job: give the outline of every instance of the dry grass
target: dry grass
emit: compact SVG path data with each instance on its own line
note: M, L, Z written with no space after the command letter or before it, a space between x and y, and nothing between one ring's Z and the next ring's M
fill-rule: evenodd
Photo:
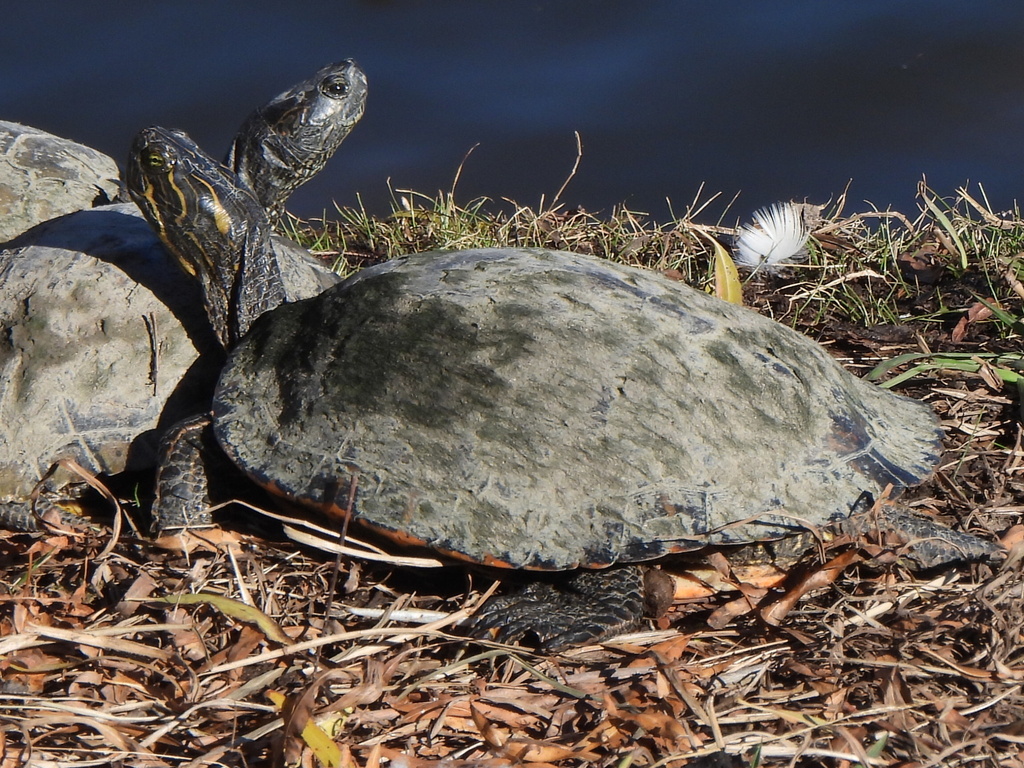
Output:
M708 614L735 594L679 605L648 632L553 657L465 642L443 621L424 630L396 624L387 612L378 625L346 614L340 605L436 609L456 613L479 597L479 585L459 569L419 572L334 558L245 534L225 535L186 554L163 551L142 540L91 533L55 532L0 539L0 765L253 766L317 763L350 766L442 764L484 766L1024 766L1024 579L1017 549L1003 562L914 578L884 556L815 591L779 624L768 611L752 610L720 630L708 629ZM816 337L859 374L903 353L923 353L933 363L899 386L936 407L947 433L946 455L936 478L911 497L953 524L1014 545L1024 505L1024 454L1013 360L983 354L1017 352L1021 289L1017 282L1024 229L1017 212L995 215L963 194L944 202L922 189L922 212L913 218L886 212L843 217L842 202L823 214L809 265L747 283L747 303ZM567 248L663 270L699 286L709 281L707 234L725 235L724 226L697 225L698 202L668 226L623 209L604 218L551 205L536 212L513 204L457 206L449 193L432 199L396 192L396 214L383 220L344 210L337 221L302 229L351 269L407 251L478 245L539 245ZM175 595L231 597L179 603Z

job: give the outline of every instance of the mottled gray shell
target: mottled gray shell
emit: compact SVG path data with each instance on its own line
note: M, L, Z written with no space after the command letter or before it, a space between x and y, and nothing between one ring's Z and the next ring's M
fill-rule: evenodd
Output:
M886 392L847 373L818 344L762 316L651 273L569 253L533 250L478 250L410 256L372 268L311 300L280 308L260 319L230 357L215 396L215 432L227 451L258 482L319 509L344 510L355 477L355 517L381 531L478 562L526 568L555 569L640 561L705 546L771 539L844 517L891 482L898 490L927 478L938 460L939 428L929 406Z
M119 185L117 164L109 157L91 148L19 123L0 121L0 243L4 243L40 223L71 212L91 207L99 202L108 202L116 197Z
M24 499L50 466L61 458L71 458L92 471L111 473L154 465L159 429L205 408L222 358L205 314L198 288L168 255L133 203L90 209L46 223L19 237L0 253L0 405L0 500ZM313 266L300 248L279 250L292 298L308 297L337 281L337 277ZM67 475L54 478L55 486L69 479Z

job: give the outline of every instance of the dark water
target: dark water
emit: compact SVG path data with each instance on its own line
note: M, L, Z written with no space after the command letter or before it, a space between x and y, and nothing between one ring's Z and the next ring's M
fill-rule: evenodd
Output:
M99 148L122 160L135 129L152 123L185 129L210 152L220 156L247 111L328 62L354 56L368 73L370 94L366 116L322 176L293 198L292 211L317 215L334 200L353 205L359 196L373 213L388 211L388 185L430 192L449 188L462 158L475 146L462 174L458 196L463 202L480 195L534 205L560 188L575 156L574 130L582 135L584 155L580 171L562 198L568 204L605 212L619 201L667 219L667 197L680 212L704 181L708 190L741 195L734 215L783 198L827 200L853 179L850 198L859 211L872 204L910 209L922 173L939 193L949 193L965 181L982 182L995 208L1009 208L1024 190L1024 4L1017 0L849 0L845 2L728 0L718 2L585 0L498 2L463 0L262 3L231 0L165 3L89 2L6 3L0 21L0 118L24 122Z

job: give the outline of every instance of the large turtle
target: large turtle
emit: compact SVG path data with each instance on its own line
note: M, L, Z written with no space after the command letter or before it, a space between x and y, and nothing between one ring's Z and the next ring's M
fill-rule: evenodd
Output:
M198 285L181 273L132 203L94 208L45 223L8 244L0 256L0 373L0 420L4 431L0 446L0 526L19 529L36 529L39 505L30 498L36 484L63 459L71 459L94 473L112 474L156 465L158 436L176 421L205 407L224 352L210 326ZM245 121L228 159L243 172L243 182L261 190L273 210L280 211L292 190L324 163L361 113L366 96L366 77L352 61L329 66L270 102L290 107L258 110ZM280 268L278 288L288 300L314 295L339 280L291 242L275 237L270 241ZM60 467L47 485L55 490L78 478ZM296 163L295 181L284 181L288 161Z
M939 458L941 430L929 406L865 383L841 368L819 345L769 319L648 272L572 253L521 249L484 249L411 255L370 268L313 298L277 307L257 318L243 307L235 328L240 340L230 353L213 397L212 430L221 448L253 481L288 500L479 565L572 574L488 605L480 627L499 627L509 639L531 630L548 648L586 640L637 622L641 612L639 564L684 552L791 538L810 529L852 526L890 485L892 496L930 476ZM184 157L199 151L154 128L138 136L129 163L128 188L170 247L188 256L194 271L206 270L205 287L252 263L250 255L215 264L233 238L238 252L249 255L267 225L254 205L232 209L250 213L247 235L199 221L240 195ZM889 509L870 521L905 534L907 560L923 567L992 554L993 545L903 511ZM195 198L186 226L161 210L161 201L186 190ZM222 323L217 291L206 298L214 324ZM193 229L210 233L197 241Z

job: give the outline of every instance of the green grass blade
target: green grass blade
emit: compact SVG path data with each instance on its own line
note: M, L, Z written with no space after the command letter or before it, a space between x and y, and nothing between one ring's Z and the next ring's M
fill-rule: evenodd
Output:
M1010 331L1020 334L1024 334L1024 320L1014 316L994 303L987 300L975 294L976 300L990 310L997 319Z
M957 249L960 256L961 264L961 269L967 270L968 266L967 254L966 249L958 234L946 214L937 206L932 198L928 194L928 189L922 185L921 195L926 205L936 220L950 237Z

